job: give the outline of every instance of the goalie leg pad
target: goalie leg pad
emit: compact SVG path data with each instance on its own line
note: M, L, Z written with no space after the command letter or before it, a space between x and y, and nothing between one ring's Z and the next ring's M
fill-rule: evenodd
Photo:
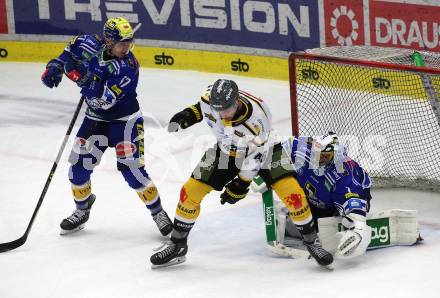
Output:
M417 218L417 211L413 210L389 210L367 214L367 224L371 229L371 240L367 248L368 249L372 249L398 245L411 245L417 243L420 236ZM325 249L332 252L336 252L340 239L335 235L340 231L342 226L340 217L330 217L326 218L318 218L319 233L319 237L322 244Z

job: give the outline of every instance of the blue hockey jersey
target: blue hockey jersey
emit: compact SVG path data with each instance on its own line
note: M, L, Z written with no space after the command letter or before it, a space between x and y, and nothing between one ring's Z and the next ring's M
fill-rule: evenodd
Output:
M65 62L70 59L83 63L94 76L93 82L81 89L81 93L84 97L88 107L85 114L90 118L97 120L109 121L114 120L125 120L129 116L139 112L139 104L137 98L136 88L138 83L139 73L139 63L131 52L123 58L119 58L111 56L105 51L105 44L103 39L97 35L81 35L73 38L66 47L64 51L59 58Z
M312 154L312 139L308 137L301 137L295 138L293 137L283 142L283 146L290 154L292 161L297 172L297 180L303 188L310 204L317 208L331 211L328 213L336 213L342 216L353 212L365 216L369 208L368 204L370 198L369 189L371 186L371 181L369 176L356 161L352 160L346 156L346 150L341 150L340 154L335 154L335 161L325 167L318 167L314 164Z

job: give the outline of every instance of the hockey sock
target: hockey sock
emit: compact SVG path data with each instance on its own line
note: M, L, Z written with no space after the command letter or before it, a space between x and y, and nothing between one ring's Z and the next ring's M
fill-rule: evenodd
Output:
M88 199L91 194L91 182L90 180L85 183L85 184L81 185L77 185L73 184L71 186L74 199L76 206L77 209L86 209L89 207L87 203L88 203Z
M157 189L153 182L150 181L148 185L144 187L142 187L136 190L138 195L143 202L150 211L153 216L162 210L162 207L160 197Z
M180 193L180 197L179 202L176 209L176 213L174 223L174 229L178 232L186 234L177 234L174 230L172 236L177 238L182 237L186 238L187 235L191 229L195 222L200 212L200 204L203 199L213 188L210 186L193 178L189 178L189 179L183 186Z
M296 179L292 177L286 177L272 184L273 189L277 194L278 196L283 202L288 209L290 214L291 219L298 229L302 234L307 234L315 230L312 214L307 200L305 194L303 190Z

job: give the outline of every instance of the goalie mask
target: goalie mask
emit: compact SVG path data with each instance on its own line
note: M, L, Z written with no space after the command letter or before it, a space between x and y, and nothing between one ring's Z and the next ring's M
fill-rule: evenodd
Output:
M335 164L337 169L341 169L343 163L347 158L347 151L346 147L340 144L338 137L335 133L329 132L327 135L316 137L313 141L312 151L317 161L318 169L324 169L329 166Z

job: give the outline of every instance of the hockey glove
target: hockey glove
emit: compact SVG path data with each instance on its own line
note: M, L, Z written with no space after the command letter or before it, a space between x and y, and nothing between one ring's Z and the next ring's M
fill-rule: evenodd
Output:
M64 64L62 60L58 59L53 59L46 65L46 69L44 72L41 77L41 79L44 84L45 85L50 88L57 87L61 81L64 73Z
M82 88L87 86L90 84L93 79L93 74L88 71L88 69L83 63L75 61L72 58L65 63L64 70L68 78L75 82L78 86Z
M198 104L197 105L189 107L178 113L173 116L170 120L168 126L168 132L176 132L180 129L178 128L185 129L200 121L201 119ZM196 113L197 111L198 115Z
M349 229L345 231L336 233L337 240L339 237L339 242L335 256L341 259L348 259L356 257L364 254L371 240L371 229L366 223L365 215L351 214L345 216L342 220L343 227L349 227Z
M251 181L245 181L240 178L241 177L237 177L227 184L224 191L220 196L222 205L226 203L226 202L230 204L234 204L245 197L249 191L249 186Z

